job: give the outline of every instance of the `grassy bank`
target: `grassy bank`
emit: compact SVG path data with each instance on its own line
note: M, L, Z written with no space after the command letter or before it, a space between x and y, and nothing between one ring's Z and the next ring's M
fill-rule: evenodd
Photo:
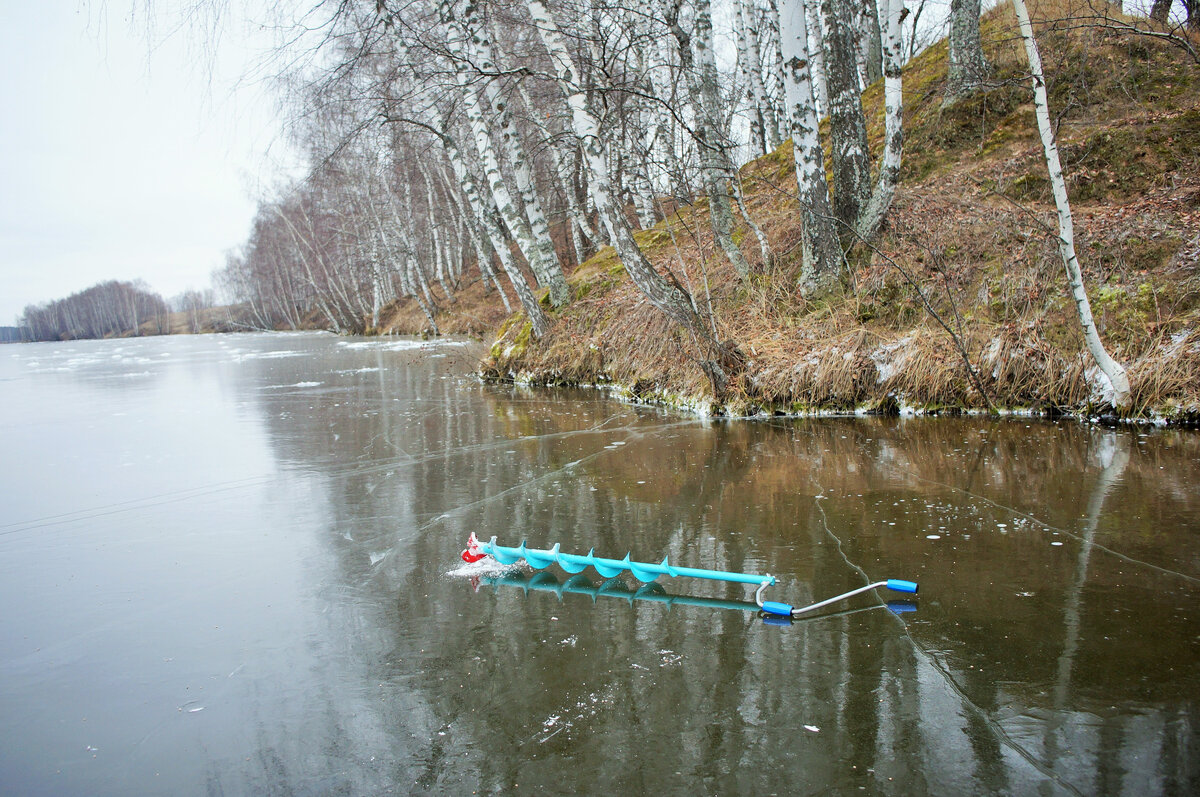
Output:
M875 250L857 248L851 253L852 283L839 298L808 302L797 291L800 231L790 144L744 167L741 176L749 211L769 237L773 262L764 267L754 237L743 227L734 235L759 273L742 282L713 245L703 202L681 208L654 228L637 233L640 246L660 269L671 272L711 317L718 339L736 342L748 361L730 396L715 406L693 342L642 298L609 248L568 273L574 301L552 315L552 329L542 340L533 339L522 314L507 317L497 298L476 281L442 304L439 328L495 341L481 370L492 377L542 384L612 384L632 397L733 414L768 412L1025 409L1091 414L1106 403L1086 354L1055 242L1054 211L1012 10L1003 5L984 17L983 36L993 76L988 90L943 110L947 50L943 41L907 65L904 75L906 141L902 182L884 235ZM1128 367L1135 397L1131 415L1194 421L1200 417L1200 68L1168 43L1079 23L1085 10L1056 1L1035 18L1072 18L1072 22L1037 26L1075 217L1077 244L1100 330L1109 348ZM428 325L415 304L391 306L379 331L418 332ZM874 147L882 138L882 84L864 94Z

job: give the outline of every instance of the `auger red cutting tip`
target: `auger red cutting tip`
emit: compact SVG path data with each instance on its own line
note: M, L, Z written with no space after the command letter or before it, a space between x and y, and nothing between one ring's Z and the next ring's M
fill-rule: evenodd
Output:
M473 531L468 538L466 549L461 552L461 559L467 563L474 563L486 557L486 554L479 552L478 547L478 541Z

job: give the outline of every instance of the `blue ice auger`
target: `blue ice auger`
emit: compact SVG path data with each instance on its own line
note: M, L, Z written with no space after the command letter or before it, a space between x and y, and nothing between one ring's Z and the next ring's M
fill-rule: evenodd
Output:
M877 588L884 587L896 592L917 593L918 583L896 579L876 582L810 605L797 608L785 603L763 600L762 595L766 588L775 584L776 579L771 574L758 575L685 567L671 566L666 557L658 564L631 561L628 553L622 560L596 557L593 549L583 556L561 552L558 542L551 549L529 549L524 541L517 548L498 545L494 536L489 542L480 542L472 532L462 556L463 561L471 563L490 555L500 565L512 565L523 559L534 569L541 570L557 564L568 574L578 574L590 566L606 579L614 578L625 571L631 572L636 579L644 583L655 582L660 576L701 578L705 579L758 585L755 595L755 602L764 613L788 617L795 617Z

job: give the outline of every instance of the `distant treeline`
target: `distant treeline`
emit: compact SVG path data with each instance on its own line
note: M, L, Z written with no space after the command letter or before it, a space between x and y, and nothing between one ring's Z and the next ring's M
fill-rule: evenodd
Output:
M164 299L139 280L132 282L110 281L101 283L62 299L38 306L27 306L19 323L23 340L45 341L146 334L169 334L171 309Z

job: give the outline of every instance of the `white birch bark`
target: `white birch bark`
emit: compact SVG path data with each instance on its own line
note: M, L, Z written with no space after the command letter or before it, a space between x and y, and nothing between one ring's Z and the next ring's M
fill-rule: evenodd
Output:
M653 203L656 195L652 174L659 131L658 109L643 99L639 99L633 114L635 124L631 135L636 151L634 200L640 227L648 229L658 223ZM640 76L647 73L647 49L639 44L634 46L634 59L636 74ZM631 16L626 20L632 35L638 32L638 20Z
M699 75L693 90L697 119L696 130L697 144L704 173L713 234L730 263L743 279L749 279L750 273L749 263L732 238L734 222L730 198L731 182L726 172L727 158L723 150L720 97L712 34L711 3L707 0L695 0L695 22L691 39ZM684 63L685 74L691 72Z
M951 0L949 21L947 83L942 107L948 107L958 100L980 89L987 74L988 66L982 50L980 27L981 0Z
M687 146L681 143L679 124L670 109L678 106L677 89L681 82L669 39L657 25L660 20L656 19L654 32L650 38L651 63L648 72L650 86L657 101L653 106L656 122L655 161L661 171L661 188L666 192L681 196L690 196L690 187L686 185L686 169L682 155ZM662 2L657 2L656 7L661 17L663 6Z
M810 58L810 70L814 96L818 106L817 111L819 119L829 114L829 98L826 71L825 48L825 39L819 4L819 0L803 0L809 35L808 42L808 50Z
M779 25L780 18L777 0L765 0L765 7L759 19L765 28L760 47L766 52L765 70L769 80L770 100L777 122L780 144L787 138L788 128L788 115L780 30Z
M393 195L392 210L405 258L405 267L410 276L410 282L414 282L419 291L414 291L414 295L420 303L434 334L440 334L435 318L437 311L436 302L429 287L425 271L418 257L410 222L412 217L410 212L402 219ZM403 186L405 192L404 203L406 208L412 209L411 183L405 182Z
M442 245L442 221L436 217L437 211L432 177L426 164L422 159L418 159L418 168L422 175L426 190L426 200L428 216L428 226L431 238L431 246L434 263L434 275L447 298L448 303L453 305L456 301L450 288L447 283L448 279L445 254Z
M857 24L859 36L859 46L862 59L864 88L870 85L883 76L883 33L879 10L875 0L856 0L859 6L858 11Z
M492 266L495 252L488 237L480 228L481 226L472 208L462 208L462 202L466 201L465 197L460 198L461 187L457 190L448 184L447 196L457 209L466 229L467 235L476 253L477 266L485 286L490 282L500 295L503 306L508 313L512 314L512 307L506 292ZM439 164L439 172L445 180L444 164Z
M749 114L749 128L750 140L754 157L758 157L768 152L765 114L763 105L755 92L751 72L756 68L751 63L744 11L745 11L743 0L734 0L734 17L737 53L737 66L744 84L744 96Z
M519 210L505 180L477 94L467 74L463 44L456 35L450 35L448 45L454 59L454 70L474 143L481 161L487 183L493 200L511 234L539 282L546 284L550 280L545 271L540 249L527 222ZM454 10L450 2L442 3L443 17L452 21Z
M789 129L793 143L798 194L802 206L804 234L799 284L804 295L817 296L827 293L838 285L842 255L833 220L824 163L824 153L818 132L819 120L813 93L808 46L808 23L805 0L785 0L781 9L780 30L787 79L786 86L789 111Z
M886 21L887 35L884 52L885 108L885 127L884 148L875 187L857 222L856 231L863 239L871 241L876 238L891 206L899 180L903 143L903 113L902 66L903 54L901 22L905 14L904 0L885 0L887 7Z
M768 100L763 76L756 15L752 4L753 0L736 0L737 25L739 34L738 41L739 47L743 52L743 66L748 84L748 96L763 126L762 132L765 152L775 151L781 142L780 127L772 105Z
M858 50L852 15L854 8L849 0L820 0L821 16L826 45L826 67L829 95L830 134L834 184L832 206L836 217L843 223L853 229L864 206L871 194L871 177L867 135L856 58Z
M325 301L325 292L326 288L318 284L311 263L305 252L307 245L296 226L280 206L275 204L274 208L279 218L284 221L298 255L314 297L319 307L333 328L335 332L340 333L344 330L338 316L330 305Z
M1028 11L1024 0L1012 0L1028 59L1034 96L1035 112L1056 206L1059 230L1058 245L1087 347L1094 360L1112 388L1112 405L1119 410L1128 409L1131 401L1131 388L1126 370L1107 351L1100 337L1093 318L1087 293L1074 245L1073 222L1065 182L1049 113L1048 102L1041 62Z
M484 88L499 133L500 143L505 152L518 189L540 265L538 269L550 291L551 303L556 307L562 307L569 302L569 291L562 266L555 250L549 227L536 186L530 160L524 150L519 133L513 123L507 100L503 97L495 80L486 80ZM499 72L498 63L486 27L478 18L478 7L475 0L467 0L463 8L462 29L468 38L470 51L475 54L480 69L484 72Z
M500 225L486 206L456 144L449 135L443 134L442 141L453 170L468 201L500 260L505 271L532 326L534 336L540 338L548 331L549 324L546 316L512 255L508 242Z
M595 242L598 236L588 220L584 209L578 199L572 180L573 166L568 159L568 155L558 137L554 136L542 120L539 111L532 101L523 82L518 84L518 91L526 108L528 116L550 153L561 189L567 201L568 209L572 222L572 240L577 262L582 263L585 255L582 237L586 237L590 241Z

